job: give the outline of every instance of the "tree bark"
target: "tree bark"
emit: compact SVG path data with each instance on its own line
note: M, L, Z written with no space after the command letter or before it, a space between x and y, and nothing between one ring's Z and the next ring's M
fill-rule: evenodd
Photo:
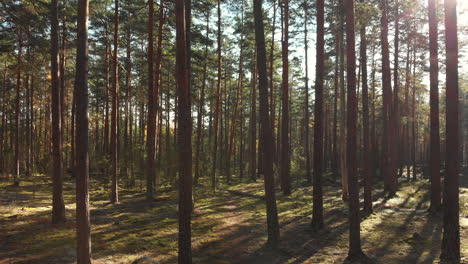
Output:
M313 177L313 204L312 227L315 229L321 229L323 226L323 192L322 188L323 160L323 99L324 80L325 68L324 48L325 44L324 35L324 0L317 0L317 25L316 64L315 98L314 113L314 120L315 124L314 129L314 146Z
M289 123L290 125L289 116L289 0L283 0L283 22L284 26L283 31L282 54L283 71L282 76L282 106L281 145L281 188L284 195L291 195L290 168L290 153L289 130Z
M111 141L110 145L111 149L112 176L111 193L111 203L118 203L119 199L118 198L118 122L119 114L118 116L119 106L119 91L118 68L118 51L119 29L119 0L115 0L114 5L114 38L113 43L114 47L113 54L113 76L112 103L111 126Z
M65 211L65 206L63 198L63 176L62 153L62 140L61 103L60 99L61 99L59 83L60 82L59 78L64 76L59 76L59 60L58 19L58 0L52 0L51 4L51 76L52 112L53 162L53 184L52 219L52 224L56 225L66 222Z
M268 244L274 247L279 243L279 228L278 217L275 194L275 187L273 173L272 133L271 131L269 113L268 90L268 85L266 59L266 55L264 29L263 19L262 0L254 0L254 11L255 33L255 38L257 54L257 67L259 75L260 107L261 134L263 147L264 161L264 179L266 202L267 216Z
M310 131L309 126L310 117L309 110L309 88L308 65L308 33L307 35L308 30L307 26L308 20L308 4L305 0L303 4L304 6L304 45L305 55L304 53L305 59L305 107L304 114L305 137L305 144L304 149L305 147L306 165L306 178L308 183L312 183L312 175L310 165L310 144L309 135Z
M357 158L357 116L358 104L356 92L356 64L355 39L354 0L347 0L345 5L346 15L347 65L347 97L348 101L347 110L347 152L349 203L349 250L347 259L352 262L365 256L361 249L360 232L359 203L359 186L358 181Z
M76 106L76 199L77 247L77 264L91 264L91 238L90 233L91 231L89 209L89 167L88 144L88 56L88 0L78 0L77 46L75 88Z
M364 208L363 208L366 213L372 213L372 176L370 156L369 127L369 101L368 97L367 66L367 53L366 26L362 24L360 31L360 36L361 42L360 51L362 74L362 88L363 124L363 163L364 185ZM361 0L361 3L364 3L364 0Z
M192 127L190 93L188 78L189 74L188 69L186 31L185 14L186 8L184 0L176 0L176 60L177 70L176 74L177 78L178 114L178 144L184 147L178 147L179 171L179 240L178 264L188 264L192 263L191 243L191 227L192 195L192 156L191 133Z
M154 78L154 9L154 0L149 0L149 8L148 31L148 109L147 132L147 166L146 193L147 199L152 199L154 194L154 185L153 181L156 173L155 152L155 148L156 116L156 110Z
M217 51L217 62L218 68L217 79L217 83L216 100L214 118L214 132L213 153L212 160L213 164L211 179L212 190L216 190L216 171L218 140L218 134L219 118L221 99L221 78L222 74L221 67L221 49L222 45L221 40L222 40L221 35L221 5L220 0L218 0L217 5L217 13L218 17L217 26L217 40L218 44Z
M431 178L430 207L430 212L436 212L440 210L441 202L441 190L440 167L440 146L439 123L439 109L438 86L438 74L439 70L438 59L438 20L436 12L436 0L429 0L428 3L429 29L430 61L430 174Z
M445 0L444 4L445 10L445 30L446 54L446 154L446 174L444 183L443 220L443 234L441 255L441 259L449 263L460 263L460 236L459 213L459 114L459 95L458 72L458 48L457 25L457 19L456 0Z

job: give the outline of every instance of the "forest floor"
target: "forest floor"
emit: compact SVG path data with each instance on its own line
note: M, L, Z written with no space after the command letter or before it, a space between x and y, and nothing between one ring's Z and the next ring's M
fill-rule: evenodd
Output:
M347 253L348 243L347 206L341 199L340 185L330 180L325 183L324 211L325 229L315 233L310 229L311 216L312 186L297 186L291 196L287 197L277 192L278 207L281 230L281 242L279 249L273 250L265 246L266 238L266 223L265 202L263 198L263 181L221 187L214 196L208 188L198 187L195 195L196 205L192 218L193 263L207 264L216 263L252 263L256 264L295 263L343 263ZM143 256L148 256L164 264L177 263L177 200L176 191L168 187L161 190L154 201L148 202L140 189L120 189L120 203L113 205L108 204L108 188L92 179L90 194L91 201L92 247L94 263L130 263ZM26 180L21 183L21 187L15 187L4 179L0 181L0 264L41 263L76 263L75 230L74 180L66 179L64 188L68 222L60 227L50 226L51 202L51 181L44 176L33 176L34 181ZM374 190L374 213L361 220L362 250L377 263L438 263L442 228L442 216L429 217L427 213L429 193L429 184L427 180L408 182L402 179L399 193L391 199L384 198L381 188ZM468 186L467 177L461 177L460 204L462 263L468 263Z

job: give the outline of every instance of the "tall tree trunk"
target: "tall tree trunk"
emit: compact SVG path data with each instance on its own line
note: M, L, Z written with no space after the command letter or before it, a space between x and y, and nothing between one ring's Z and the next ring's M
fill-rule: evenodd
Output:
M390 185L390 189L392 193L397 191L398 185L398 164L401 146L399 144L400 132L400 118L399 85L399 22L399 5L398 0L395 0L395 6L396 12L394 46L394 78L393 107L391 112L392 124L390 149L391 153L391 170Z
M339 27L340 25L339 37L340 49L339 47L340 61L339 63L340 67L340 116L341 114L340 123L340 163L341 178L342 190L342 201L348 201L348 182L347 169L346 146L346 94L344 72L344 54L345 56L344 47L344 11L344 0L339 0Z
M366 213L372 213L372 174L370 157L369 127L369 107L367 73L367 53L366 26L362 24L360 31L360 36L361 42L360 51L362 74L362 88L363 124L363 163L364 185L364 208L363 208ZM361 0L361 3L364 3L364 0Z
M146 195L148 199L152 199L154 191L154 185L153 181L156 173L155 152L156 112L155 92L154 79L154 37L153 39L154 31L154 0L149 0L149 8L148 31L148 103L147 138L147 164Z
M335 37L335 51L334 80L333 113L333 134L332 139L333 143L332 148L332 172L335 177L339 176L338 175L338 166L339 162L338 151L338 108L339 86L339 58L340 38L337 30Z
M323 226L323 194L322 185L323 163L323 99L324 80L325 70L325 52L324 48L325 44L324 35L324 0L317 0L317 25L316 64L315 102L314 109L314 120L315 124L314 129L314 141L313 182L313 204L312 227L315 229L321 229Z
M91 230L89 210L89 167L88 144L88 70L87 63L88 59L88 0L78 0L77 45L75 88L76 106L76 184L76 215L77 237L77 264L91 264L91 238L90 234Z
M219 118L221 99L221 78L222 74L221 67L221 49L222 45L221 40L222 40L221 35L221 0L218 0L217 5L217 13L218 17L217 26L217 40L218 44L217 51L217 63L218 67L217 80L216 101L215 105L214 122L214 131L213 154L212 159L213 165L211 179L212 190L216 190L216 166L218 142L218 134Z
M275 110L274 77L274 65L275 59L274 55L275 47L275 37L276 25L277 9L277 5L276 0L274 0L273 5L273 16L272 29L271 44L269 58L269 65L270 97L270 115L272 132L273 142L275 142ZM278 159L277 147L273 143L274 153L274 161L277 165ZM278 0L278 5L280 5L280 0ZM278 133L279 135L279 130Z
M178 110L178 144L184 147L178 147L179 171L179 244L178 264L188 264L192 263L191 245L191 232L192 190L192 156L191 133L192 127L190 93L188 78L189 74L188 69L186 31L185 14L186 8L184 0L176 0L176 54Z
M346 15L347 65L347 97L348 101L347 110L347 152L349 203L349 250L347 259L352 262L357 259L364 258L365 256L361 249L360 232L359 203L359 186L358 181L357 158L357 116L358 104L356 92L356 66L355 37L354 0L347 0L345 5Z
M412 172L413 176L413 180L416 180L416 144L417 140L416 129L416 124L417 122L415 112L416 114L416 47L415 43L413 43L414 47L413 48L413 60L412 89L413 87L412 94L412 114L411 123L412 129L411 156Z
M458 48L456 0L445 0L444 4L445 10L445 26L446 58L446 139L446 174L444 183L443 220L443 233L441 259L451 263L460 263L460 236L459 213L459 122L459 108L458 61Z
M283 19L284 27L283 32L282 55L283 68L282 79L283 84L282 85L282 123L281 130L282 128L281 137L281 188L284 195L291 195L290 164L290 153L289 130L289 123L290 125L289 116L289 0L283 0Z
M430 210L432 212L436 212L440 210L441 202L441 190L440 167L440 146L439 123L439 109L438 86L438 73L439 69L438 60L438 20L436 12L436 0L429 0L428 3L429 28L430 40L429 42L430 46L430 173L431 177Z
M67 93L65 83L65 71L67 60L67 33L66 18L64 14L62 17L62 35L61 46L59 56L59 72L60 76L59 81L61 97L60 99L61 107L61 132L62 146L66 139L66 127L67 107L67 103L66 105L65 100ZM65 159L67 158L62 159L62 168ZM31 111L31 119L33 115L33 111ZM33 100L33 96L31 96L31 100ZM33 93L33 90L30 92ZM31 107L33 106L31 103ZM31 132L32 133L33 129Z
M105 42L105 63L106 67L105 74L106 83L105 100L105 110L104 131L104 153L109 154L109 107L110 85L110 53L109 34L108 25L106 21L105 26L105 35L106 33Z
M15 112L15 145L14 168L14 185L19 187L20 183L20 146L19 142L20 140L19 136L20 124L20 104L21 99L20 97L21 83L21 79L22 47L22 40L21 31L18 31L18 51L17 64L18 64L16 76L16 89Z
M305 108L304 112L305 116L304 115L305 137L305 144L304 149L305 147L306 163L306 178L309 183L312 183L312 177L310 165L310 156L309 127L309 122L310 118L309 109L309 88L308 65L308 33L307 35L308 30L307 26L308 20L308 2L304 1L303 5L304 5L304 34L305 66Z
M58 0L52 0L51 3L51 77L52 110L53 158L53 184L52 219L52 225L60 224L65 222L65 206L63 198L63 179L62 156L62 140L61 103L60 99L61 99L59 83L59 57L58 20Z
M279 243L279 228L278 217L275 194L275 189L273 173L272 133L271 131L269 113L268 90L268 85L266 59L266 55L264 29L263 19L262 0L254 0L255 41L256 42L257 58L257 68L259 75L260 107L261 134L263 147L264 159L264 179L266 202L267 216L268 244L274 247Z
M257 162L256 158L257 146L257 113L256 104L257 100L256 97L257 75L257 68L255 64L256 56L254 56L253 66L252 73L252 97L251 106L250 129L250 141L251 139L250 146L250 175L252 181L256 181Z
M208 58L207 60L208 52L208 42L205 43L204 58L202 84L201 88L198 108L197 121L197 135L196 144L195 167L195 173L194 184L197 185L200 177L200 154L202 142L202 133L203 123L202 125L204 111L205 95L206 84L207 78L207 70ZM206 19L206 34L205 36L208 40L209 36L209 26L210 10L207 10Z
M382 72L383 106L383 124L382 147L382 162L381 166L384 177L384 182L385 190L389 191L391 195L394 192L391 181L391 162L392 152L391 148L392 128L392 118L391 103L392 99L391 80L391 75L389 51L388 38L388 21L387 12L388 14L387 0L381 0L381 9L382 15L381 20L382 28L381 32L382 52Z
M409 99L410 77L411 62L410 53L410 43L408 43L407 48L406 64L405 75L405 91L404 108L403 112L405 123L403 126L402 139L402 145L403 157L402 170L404 170L405 165L407 168L407 180L410 180L409 160L410 154L409 156L410 149L408 145L410 140L409 137Z
M238 117L239 113L239 108L241 97L241 92L243 85L243 35L241 31L240 46L239 67L238 76L238 80L236 92L236 96L234 106L234 113L232 117L231 125L231 129L229 137L228 151L228 155L227 159L228 163L228 176L227 174L228 183L229 185L231 176L230 173L230 167L229 167L235 146L234 145L234 140L236 132L236 124ZM243 0L242 0L241 23L242 27L244 22L243 9Z
M118 122L119 114L118 116L119 106L119 89L118 66L118 52L119 30L119 0L115 0L114 5L114 36L113 43L114 47L113 54L113 76L112 103L111 126L111 141L110 145L111 149L112 176L111 197L111 203L118 203L118 136Z

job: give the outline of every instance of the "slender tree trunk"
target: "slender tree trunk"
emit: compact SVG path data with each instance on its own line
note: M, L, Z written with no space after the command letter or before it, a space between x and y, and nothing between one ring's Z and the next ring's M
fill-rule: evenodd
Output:
M315 229L321 229L323 226L323 194L322 185L323 163L323 99L324 80L325 70L325 52L324 47L325 43L324 36L324 0L317 0L317 42L316 47L317 51L316 58L316 73L315 94L314 117L315 122L314 131L314 140L313 187L313 204L312 227Z
M76 215L77 237L77 264L91 264L91 238L90 234L91 230L89 210L89 193L88 189L89 183L89 167L88 144L88 68L87 64L88 58L88 0L78 0L77 46L75 88L76 106L76 194Z
M113 42L114 47L113 54L113 76L112 103L111 126L111 141L110 145L111 149L112 177L111 203L118 203L118 125L119 97L118 62L118 51L119 29L119 0L115 0L114 5L114 38Z
M179 244L178 264L188 264L192 263L191 245L191 227L192 195L192 157L191 132L192 128L191 111L190 93L188 77L190 73L188 72L187 49L185 14L186 8L184 0L176 0L176 51L178 111L178 142L182 147L178 147L179 171Z
M362 87L363 123L363 162L364 184L364 208L363 208L366 213L372 213L372 174L370 157L369 127L369 107L367 73L367 53L366 26L362 24L360 31L360 37L361 41L360 52L362 72ZM364 3L364 0L361 0L361 3Z
M63 198L63 179L62 156L62 140L61 103L60 99L61 99L59 83L59 78L64 76L59 76L59 58L58 19L58 0L52 0L51 5L51 69L52 109L53 159L53 184L52 219L52 225L60 224L66 222L65 211L65 206Z
M275 187L273 173L272 133L271 131L269 113L268 88L265 41L263 19L262 0L254 0L254 9L255 35L257 55L257 68L259 72L260 109L261 134L263 147L264 159L264 178L266 202L267 216L268 244L274 247L279 243L279 228L278 217L275 194Z
M341 152L340 159L341 180L342 188L342 201L348 201L348 184L347 169L346 146L346 94L344 72L344 33L344 10L343 1L345 0L339 0L339 24L340 28L339 35L340 51L339 49L340 59L340 63L339 61L340 69L340 108L341 115L340 122L340 154Z
M415 112L416 114L416 46L414 46L413 55L413 69L412 86L413 90L412 91L412 116L411 120L412 130L412 137L411 148L412 146L411 155L411 160L412 168L413 180L416 180L416 144L417 140L416 129L416 124L417 122ZM412 44L415 45L415 43Z
M252 74L252 97L251 106L250 129L251 133L250 152L251 156L250 157L250 173L252 181L256 181L257 162L256 158L257 140L257 123L256 119L257 115L256 103L257 101L256 97L257 75L257 68L255 64L256 58L255 56L254 59Z
M382 162L381 166L384 177L384 185L386 190L390 192L390 194L394 194L394 192L391 181L391 162L392 152L391 148L392 126L392 120L391 116L392 114L391 103L392 99L391 80L391 75L389 51L388 38L388 21L387 12L388 14L387 0L382 0L381 4L382 4L381 8L382 14L381 20L382 28L381 32L382 52L382 69L383 103L383 125L382 148Z
M105 42L106 43L105 50L105 63L106 67L105 74L106 83L105 100L105 110L104 131L104 153L109 154L109 107L110 85L110 51L109 36L108 25L106 21L105 26L106 39Z
M213 166L212 170L211 181L212 189L216 191L216 166L218 142L218 134L219 118L221 99L221 78L222 74L221 67L221 49L222 45L221 40L221 0L218 0L217 5L217 13L218 17L217 26L218 31L217 36L218 47L217 48L217 63L218 67L217 82L216 102L215 106L214 121L214 135L213 154L212 158Z
M406 62L405 77L405 91L404 108L403 112L405 123L403 126L402 139L403 161L402 166L404 171L404 167L407 166L407 180L410 181L409 159L410 156L409 153L411 149L408 146L410 140L409 137L409 97L410 77L410 73L411 75L410 68L410 43L408 43L407 52Z
M282 55L283 69L282 82L283 80L282 89L282 123L281 130L282 128L281 137L281 157L282 155L281 164L281 188L284 195L291 195L290 168L290 153L289 130L289 123L290 125L289 116L289 0L283 0L283 19L284 27L283 32Z
M390 185L390 189L392 193L396 192L398 185L398 164L401 145L400 147L399 143L400 134L400 118L399 85L399 22L399 5L398 0L395 0L396 16L395 26L394 49L394 84L393 103L393 107L391 112L392 124L390 149L391 153L391 170Z
M14 168L14 185L19 187L20 183L20 146L19 142L20 140L19 136L20 124L20 105L21 97L20 99L21 81L21 74L22 52L22 40L21 31L18 31L19 44L18 47L18 55L17 59L18 65L16 77L16 89L15 112L15 145Z
M206 84L207 78L207 70L208 58L207 60L208 52L208 41L205 45L204 56L203 75L199 101L197 119L197 131L195 165L195 173L194 184L197 185L200 177L200 156L202 141L202 133L203 123L202 125L204 111L205 95ZM209 26L210 10L207 10L206 19L206 34L205 36L208 40L209 36Z
M270 104L271 108L270 110L270 114L273 142L277 141L276 140L275 133L275 110L274 77L274 65L275 59L274 55L275 47L275 39L276 25L277 9L277 5L276 0L274 0L273 5L273 16L272 29L271 44L269 58L269 64L270 98ZM274 161L278 166L278 155L276 146L273 143L274 151ZM278 0L279 4L281 0Z
M227 176L228 184L230 184L231 178L230 167L230 162L233 155L234 147L234 140L236 132L236 124L238 117L239 113L239 106L241 98L240 99L243 81L243 35L241 32L240 45L239 68L238 77L238 81L237 85L235 102L234 107L234 113L232 117L231 125L231 129L229 137L228 152L227 160L228 162L228 166L227 168L228 174ZM242 27L244 22L243 9L243 1L242 1L241 24Z
M339 87L339 56L340 38L338 32L336 32L335 41L335 53L334 82L334 92L333 101L334 99L333 108L333 134L332 139L333 143L332 150L333 155L332 160L332 172L335 177L338 176L338 167L339 163L338 150L338 109Z
M356 92L356 64L355 39L354 0L345 1L346 19L347 61L347 97L348 101L347 110L347 139L348 179L349 201L349 245L348 260L353 261L365 257L365 256L361 249L360 232L359 203L359 186L358 181L357 158L357 116L358 104Z
M439 109L438 86L438 73L439 69L438 60L438 20L436 12L436 0L429 0L428 2L430 45L430 164L431 186L430 212L436 212L440 210L441 202L441 190L440 167L440 146L439 123Z
M443 233L441 259L451 263L460 263L460 236L459 213L459 129L459 108L458 61L458 48L456 0L445 0L444 4L445 10L445 25L446 59L446 139L446 174L444 184L443 215Z
M305 144L304 149L305 147L306 163L306 178L309 183L312 183L312 175L310 165L310 157L309 126L309 122L310 118L309 109L309 89L308 66L308 33L307 35L308 30L307 26L308 20L308 4L305 0L303 4L304 6L304 34L305 66L305 108L304 112L305 116L304 118L305 134Z
M154 192L154 185L153 181L156 173L155 152L155 148L156 114L156 110L154 78L154 9L154 0L149 0L149 8L148 31L148 103L147 138L147 164L146 195L148 199L152 199Z

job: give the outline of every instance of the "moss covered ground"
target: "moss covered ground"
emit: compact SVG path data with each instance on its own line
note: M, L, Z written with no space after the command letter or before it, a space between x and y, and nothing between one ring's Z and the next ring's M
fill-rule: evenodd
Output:
M347 253L348 242L347 205L341 200L340 185L333 181L326 181L324 205L325 228L317 232L311 231L312 186L297 184L291 196L285 197L278 190L277 194L281 231L281 243L278 249L266 248L266 216L263 195L263 183L260 179L257 183L241 183L229 186L222 185L214 194L208 187L198 186L195 193L195 208L192 221L193 253L194 263L331 263L343 263ZM109 195L107 186L92 180L90 193L91 201L92 245L94 263L129 263L143 256L148 256L164 264L177 263L177 192L169 186L162 187L154 201L147 201L141 189L121 187L119 204L109 205ZM15 263L75 263L75 228L74 179L66 179L64 188L68 222L56 228L50 225L51 203L51 186L50 177L36 175L21 182L21 187L15 187L4 177L0 182L0 264ZM396 196L390 199L386 198L378 184L374 194L374 213L362 219L361 230L363 251L376 263L438 263L442 230L442 219L440 215L429 217L427 213L429 193L429 182L423 179L415 182L406 182L403 178L400 182L400 190ZM462 256L462 263L468 263L468 185L463 176L460 192L460 213Z

